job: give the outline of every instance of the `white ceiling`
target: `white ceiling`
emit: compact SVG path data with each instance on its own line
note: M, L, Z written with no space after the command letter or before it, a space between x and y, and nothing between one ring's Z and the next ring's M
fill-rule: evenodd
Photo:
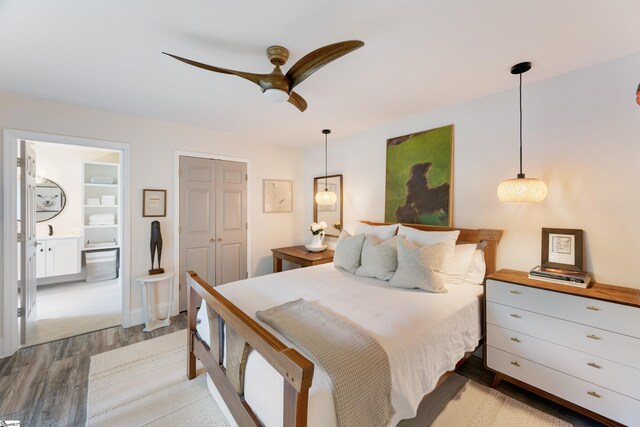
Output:
M525 76L528 83L637 52L640 48L640 1L634 0L457 0L336 1L285 0L255 1L187 0L179 1L157 0L0 0L0 90L208 128L257 140L299 146L311 145L322 142L321 128L331 127L333 138L341 138L394 119L516 87L518 80L509 74L510 65L526 60L533 61L534 69ZM285 45L292 53L285 71L305 54L323 45L356 38L365 41L366 46L326 66L295 89L310 105L303 114L289 104L272 104L262 97L258 87L240 78L203 71L160 54L164 51L225 68L262 73L272 71L264 51L271 44Z

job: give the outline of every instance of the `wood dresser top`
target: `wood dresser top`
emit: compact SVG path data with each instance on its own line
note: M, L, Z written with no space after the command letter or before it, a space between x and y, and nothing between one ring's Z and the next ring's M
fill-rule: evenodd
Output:
M587 289L572 286L553 283L539 280L529 279L527 272L507 269L502 269L487 277L487 279L491 279L558 292L622 304L640 308L640 289L629 288L611 285L594 283Z

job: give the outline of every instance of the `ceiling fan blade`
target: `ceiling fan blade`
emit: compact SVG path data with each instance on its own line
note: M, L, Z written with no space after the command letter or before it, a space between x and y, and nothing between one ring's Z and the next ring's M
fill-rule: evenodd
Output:
M292 89L303 81L309 76L324 66L337 59L363 46L364 42L356 40L336 43L317 49L306 55L294 64L289 71L285 74L290 83L290 89Z
M260 80L266 76L264 75L232 70L213 66L184 58L171 54L164 52L162 53L187 64L204 69L210 71L226 74L235 75L260 85Z
M307 102L298 94L297 93L292 91L288 100L288 102L295 106L297 108L302 112L306 110L307 106Z

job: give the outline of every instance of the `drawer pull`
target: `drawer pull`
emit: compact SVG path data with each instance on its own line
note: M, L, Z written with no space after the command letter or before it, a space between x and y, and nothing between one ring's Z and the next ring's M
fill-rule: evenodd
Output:
M510 290L509 292L513 294L521 294L522 292L518 290Z
M518 367L520 367L520 364L516 361L511 361L510 363L515 366Z
M597 311L601 311L601 309L595 306L588 306L586 307L588 310Z
M588 391L587 394L593 397L600 398L601 398L603 397L594 391Z
M602 369L602 366L599 365L593 362L588 362L587 365L594 368L598 369Z
M513 341L517 343L520 343L521 341L521 340L515 337L511 337L513 338L509 338Z
M596 340L602 340L602 337L592 334L588 335L587 334L587 338L588 338Z
M518 318L518 319L523 317L518 314L514 313L509 315L512 317L517 318Z

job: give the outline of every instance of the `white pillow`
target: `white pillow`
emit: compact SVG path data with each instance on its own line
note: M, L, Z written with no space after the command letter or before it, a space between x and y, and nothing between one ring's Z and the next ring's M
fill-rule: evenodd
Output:
M384 241L373 235L368 235L365 240L362 248L361 261L361 265L357 270L355 274L362 277L371 277L387 281L392 278L397 268L398 264L396 236Z
M423 246L431 245L439 243L445 243L447 247L444 266L443 266L442 271L446 276L451 269L451 264L455 249L457 239L459 235L459 230L447 231L424 231L409 227L400 224L398 231L398 236L402 236L410 242Z
M477 249L477 244L459 244L455 246L453 256L451 260L445 281L447 285L455 285L462 284L470 270L473 258Z
M441 271L447 251L447 247L445 243L438 243L433 245L423 246L413 244L402 237L397 237L398 263L398 267L394 275L390 281L390 286L400 288L416 288L438 293L446 293L445 281Z
M362 248L365 238L365 234L358 234L352 237L347 231L342 230L338 239L334 255L334 266L341 268L353 274L354 274L360 265L360 261Z
M363 233L368 236L371 235L378 237L382 241L388 240L394 236L398 227L398 224L376 226L358 222L355 230L355 234Z
M484 251L478 249L475 252L471 264L464 280L465 283L474 284L474 285L483 284L486 271L486 265L484 257Z

